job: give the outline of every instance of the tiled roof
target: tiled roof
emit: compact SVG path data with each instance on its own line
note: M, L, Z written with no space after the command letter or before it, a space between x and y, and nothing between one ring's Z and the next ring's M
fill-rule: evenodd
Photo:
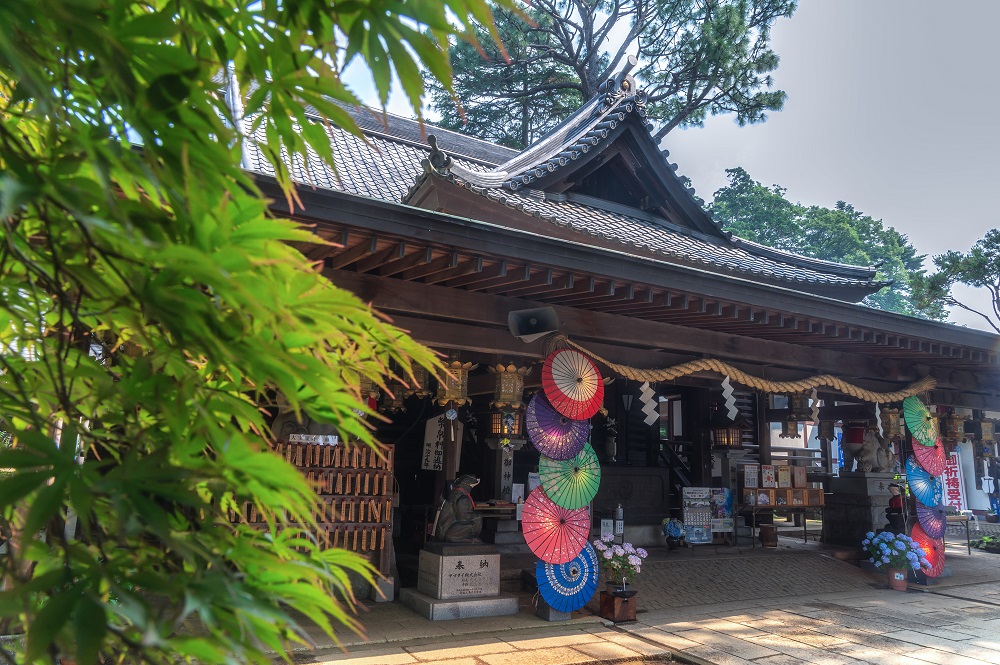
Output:
M511 150L466 137L461 142L454 139L462 135L428 127L428 131L447 140L451 159L450 169L441 175L422 166L432 155L431 147L421 142L418 123L388 115L388 127L382 123L382 115L356 114L355 118L366 115L370 118L362 124L368 143L333 126L329 130L338 171L333 171L312 154L308 164L293 164L292 178L304 184L397 203L407 200L411 192L429 177L468 189L474 193L549 223L581 234L582 243L589 237L640 249L637 255L661 257L664 261L771 283L777 283L808 292L811 285L845 288L845 299L858 300L858 290L876 291L882 284L874 280L874 269L830 263L776 251L736 238L712 237L621 206L589 205L579 200L585 197L564 197L526 188L512 189L503 185L485 187L470 180L482 181L501 171L488 161L510 156ZM251 144L246 151L247 169L266 175L274 175L259 149ZM264 135L261 129L255 138L263 143Z

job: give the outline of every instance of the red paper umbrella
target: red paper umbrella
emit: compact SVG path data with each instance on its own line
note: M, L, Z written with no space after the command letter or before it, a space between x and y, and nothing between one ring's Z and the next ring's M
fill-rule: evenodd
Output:
M911 534L911 538L923 549L926 558L930 565L929 569L925 568L921 570L929 577L937 577L943 572L945 559L943 538L931 538L919 524L914 524Z
M523 508L522 525L525 540L530 549L539 559L551 564L560 564L567 563L579 555L587 541L590 529L590 521L587 509L568 510L557 505L545 494L541 487L537 487L529 495Z
M943 474L946 462L946 453L941 439L937 438L934 444L930 446L921 445L913 446L913 452L918 462L923 469L933 476L940 476Z
M561 414L576 421L590 418L602 407L604 395L604 385L599 371L590 359L581 353L570 349L560 349L547 356L542 370L541 381L544 393L550 403Z

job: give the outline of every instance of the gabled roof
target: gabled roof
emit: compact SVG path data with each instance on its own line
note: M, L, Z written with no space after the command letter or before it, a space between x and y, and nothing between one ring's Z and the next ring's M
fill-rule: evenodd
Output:
M458 188L487 205L500 205L524 215L524 222L541 234L571 238L579 242L631 252L636 256L724 274L856 303L886 284L875 280L875 268L842 265L777 251L732 236L715 223L659 150L649 132L644 108L645 96L625 72L602 86L603 92L522 153L437 127L423 127L415 121L360 108L351 112L365 133L365 141L333 126L328 129L338 169L336 173L313 154L307 162L292 164L292 177L303 184L424 208L426 191L437 187ZM663 201L641 208L582 195L566 185L567 178L608 151L624 147L643 164L644 187ZM246 169L273 176L259 148L250 143L245 151ZM262 128L255 138L266 141Z

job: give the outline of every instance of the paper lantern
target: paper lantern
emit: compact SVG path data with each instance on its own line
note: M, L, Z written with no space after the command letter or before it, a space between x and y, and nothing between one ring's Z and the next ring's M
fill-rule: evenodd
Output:
M396 381L391 381L388 387L389 389L379 411L383 413L394 414L405 412L405 391L403 385Z

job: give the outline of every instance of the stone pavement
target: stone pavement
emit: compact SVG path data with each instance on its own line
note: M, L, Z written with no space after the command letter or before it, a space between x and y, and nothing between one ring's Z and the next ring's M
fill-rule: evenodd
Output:
M639 579L639 612L637 623L609 625L586 608L567 623L551 624L534 617L530 594L521 595L522 613L509 617L430 622L395 603L370 606L361 618L369 630L367 639L343 635L347 653L320 642L318 651L296 654L296 662L349 662L355 665L378 665L440 663L447 665L559 665L573 663L664 661L671 657L682 662L718 665L760 665L865 663L967 665L1000 663L1000 556L975 550L967 556L962 534L948 532L948 560L954 574L929 587L913 585L908 593L890 591L883 576L872 576L851 564L832 558L820 544L782 537L778 551L710 546L674 552L654 550Z

